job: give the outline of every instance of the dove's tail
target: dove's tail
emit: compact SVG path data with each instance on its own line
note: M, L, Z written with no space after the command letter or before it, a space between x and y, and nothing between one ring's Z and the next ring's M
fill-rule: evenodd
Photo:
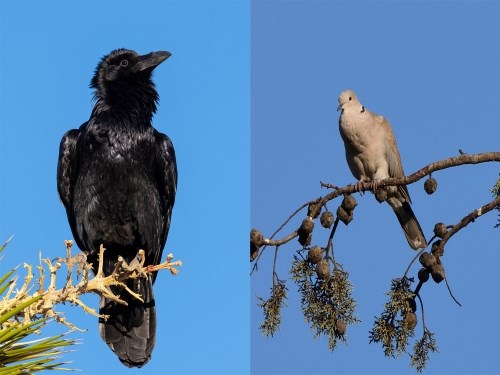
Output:
M396 198L389 198L387 201L394 211L403 230L410 247L416 250L421 249L427 247L427 242L424 235L422 230L414 213L410 205L407 201L403 202Z
M102 318L99 319L99 331L101 337L119 358L122 363L128 367L141 367L149 361L155 344L156 324L156 315L152 282L150 277L131 280L126 285L133 291L141 295L144 303L131 296L126 290L121 291L111 288L115 294L120 294L120 298L126 301L128 305L123 305L101 297L100 310L100 314L110 315L106 321Z

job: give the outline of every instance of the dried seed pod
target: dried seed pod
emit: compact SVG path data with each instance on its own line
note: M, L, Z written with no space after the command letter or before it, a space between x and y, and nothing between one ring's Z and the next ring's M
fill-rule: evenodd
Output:
M357 203L354 197L350 194L346 195L345 195L341 204L341 205L345 210L348 213L354 210L357 205Z
M428 281L430 275L428 270L425 268L421 268L418 273L418 277L419 281L424 282L424 283Z
M301 225L300 230L308 234L312 232L314 228L314 223L311 217L309 216L308 215L303 221Z
M259 246L262 244L264 237L263 239L263 235L257 228L256 230L255 228L251 230L250 235L250 240L251 244L256 244L254 245Z
M434 178L430 177L425 181L424 185L424 189L428 195L432 194L436 191L437 187L437 182Z
M403 321L403 326L408 330L412 330L416 327L417 323L417 317L415 313L413 312L409 312L405 314Z
M250 261L253 262L255 260L259 253L259 248L252 244L250 244Z
M318 212L313 216L315 217L312 217L312 211L316 208L316 204L312 203L308 205L308 211L307 215L313 219L315 219L320 216L321 211L319 208Z
M353 215L352 211L347 212L342 206L339 206L337 210L337 217L346 225L348 225L352 220L353 219Z
M419 260L423 267L424 267L429 270L431 266L437 263L437 259L436 258L433 254L425 252L420 255Z
M339 336L344 336L346 332L346 324L343 320L337 319L336 321L335 334Z
M307 246L311 243L312 237L312 232L314 228L314 223L311 217L307 216L303 221L301 225L297 231L299 236L298 241L302 246Z
M306 247L310 245L312 240L312 233L308 233L310 234L299 234L298 241L301 246Z
M264 239L262 233L258 230L254 228L254 229L251 230L250 235L250 261L252 262L257 257L260 248Z
M323 256L323 252L322 248L318 247L319 246L315 246L308 250L308 252L307 261L311 263L316 264L321 260Z
M431 251L431 252L434 256L439 257L443 256L444 254L444 247L442 248L440 248L441 240L437 240L432 244Z
M330 228L334 220L334 216L332 212L328 211L324 211L321 215L320 220L321 225L325 228Z
M387 200L387 192L384 188L380 188L376 190L375 195L376 200L380 203L381 203Z
M317 263L316 268L316 272L318 279L324 280L329 278L330 274L330 267L328 261L325 259L323 259Z
M417 308L416 302L414 298L408 298L407 301L410 308L412 312L415 312Z
M437 237L442 238L446 235L447 231L446 225L443 223L437 223L434 228L434 233Z
M445 276L445 273L444 268L441 263L435 263L431 268L431 275L433 279L436 283L439 283L444 280Z

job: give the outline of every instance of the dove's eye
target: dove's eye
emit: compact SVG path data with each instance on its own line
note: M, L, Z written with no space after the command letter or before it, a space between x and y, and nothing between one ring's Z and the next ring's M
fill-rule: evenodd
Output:
M349 101L353 100L352 99L352 97L349 97Z

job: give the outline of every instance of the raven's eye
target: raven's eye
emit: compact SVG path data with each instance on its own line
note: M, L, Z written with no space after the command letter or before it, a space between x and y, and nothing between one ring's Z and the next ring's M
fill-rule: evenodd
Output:
M129 61L125 59L121 61L120 64L121 67L125 67L128 66L129 62Z

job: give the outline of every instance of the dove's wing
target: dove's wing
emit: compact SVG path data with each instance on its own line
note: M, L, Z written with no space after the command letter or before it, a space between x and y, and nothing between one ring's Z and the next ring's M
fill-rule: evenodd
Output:
M401 160L400 154L397 145L395 137L390 124L386 118L382 116L378 116L379 120L378 121L380 125L384 130L385 146L385 155L388 166L389 177L393 178L397 178L404 177L404 173ZM406 185L398 186L398 192L411 204L411 199Z

